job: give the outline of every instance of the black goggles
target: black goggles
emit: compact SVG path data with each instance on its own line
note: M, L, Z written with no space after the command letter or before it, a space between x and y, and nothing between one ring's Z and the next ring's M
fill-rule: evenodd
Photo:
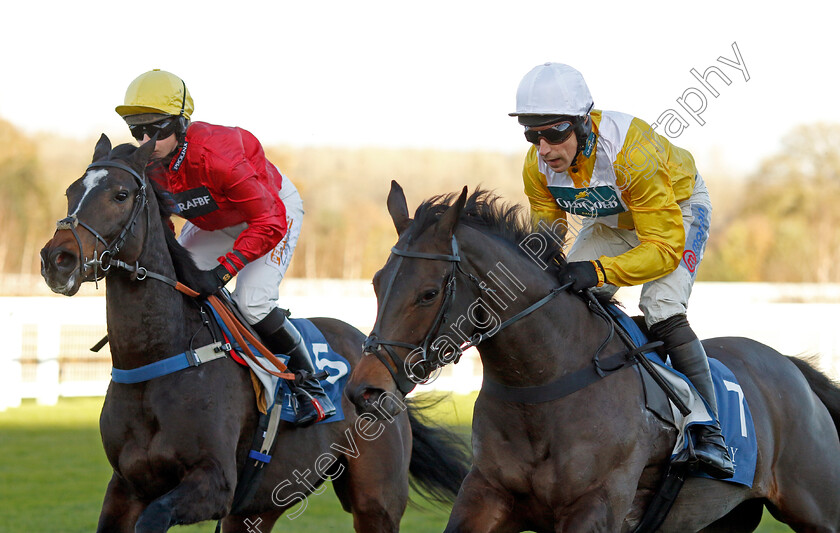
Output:
M157 134L159 140L166 138L175 133L179 121L175 118L164 119L164 120L148 124L134 125L129 125L129 129L131 134L136 140L141 141L147 134L150 138Z
M525 137L527 141L535 145L539 145L540 139L543 138L550 144L557 144L565 142L571 136L575 129L576 123L569 121L565 121L553 125L547 128L537 130L527 127L524 132Z

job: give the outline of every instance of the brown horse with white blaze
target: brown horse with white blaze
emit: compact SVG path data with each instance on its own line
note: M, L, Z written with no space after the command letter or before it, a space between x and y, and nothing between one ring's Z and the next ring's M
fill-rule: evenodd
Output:
M387 205L400 238L385 266L373 277L379 305L376 323L365 345L369 353L356 368L345 391L361 412L371 412L381 394L405 394L434 369L457 359L464 339L477 346L483 366L484 384L475 404L473 423L474 463L458 494L446 533L559 532L634 532L657 488L677 438L677 430L646 409L643 386L635 366L617 370L565 396L540 402L520 402L492 393L488 383L511 390L552 385L570 374L593 368L594 355L627 352L620 339L610 336L609 324L590 310L584 297L556 287L564 261L552 262L563 250L550 244L537 261L519 246L533 231L521 208L506 206L487 192L436 197L422 204L411 219L402 190L394 181ZM707 353L725 364L736 375L753 415L758 446L756 473L751 487L699 477L689 478L659 532L754 531L765 507L779 520L802 532L840 532L840 440L836 423L840 420L840 389L806 363L748 339L729 337L704 340ZM495 282L507 275L508 292ZM555 238L543 235L549 245Z
M249 371L227 356L139 383L110 382L100 420L101 439L114 473L105 494L97 532L163 533L172 526L222 518L224 532L269 531L284 511L302 501L329 478L344 510L351 513L356 532L397 531L407 503L410 481L426 489L430 497L450 502L466 472L466 458L446 429L420 423L418 408L410 402L386 421L359 418L346 400L343 404L345 419L297 430L289 422L280 422L272 460L267 464L254 496L232 509L235 491L252 445L259 417ZM59 222L57 231L41 252L43 277L54 292L74 296L82 283L107 276L106 300L108 333L114 369L134 370L215 341L198 302L161 281L179 280L188 285L201 283L202 275L165 223L170 215L163 193L143 175L155 142L139 147L124 144L113 149L104 134L95 147L93 162L82 177L67 188L68 217ZM353 365L358 363L363 334L348 324L328 317L312 319L331 347Z

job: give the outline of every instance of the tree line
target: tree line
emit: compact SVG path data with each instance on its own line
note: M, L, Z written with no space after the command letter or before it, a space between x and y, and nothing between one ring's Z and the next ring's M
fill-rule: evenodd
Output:
M521 169L526 147L518 154L409 149L296 147L266 146L266 154L295 184L304 199L305 216L301 237L289 273L291 277L369 279L381 267L397 237L384 204L393 178L405 188L410 210L429 196L459 191L465 184L472 190L478 186L495 191L510 203L527 204L522 188ZM709 243L698 279L705 281L840 282L840 124L818 124L794 128L776 154L762 161L747 178L736 179L703 171L715 206ZM90 160L95 140L79 141L43 134L30 137L0 118L0 227L4 228L0 249L0 273L37 275L39 268L38 250L54 232L54 222L66 214L65 188L81 175Z

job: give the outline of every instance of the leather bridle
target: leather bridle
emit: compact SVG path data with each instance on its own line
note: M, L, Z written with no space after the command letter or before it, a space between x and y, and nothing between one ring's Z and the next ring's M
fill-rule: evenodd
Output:
M453 235L451 243L452 249L451 254L437 254L407 251L392 247L391 252L397 257L392 273L385 286L385 290L378 310L377 321L372 331L363 344L363 353L375 355L390 372L399 389L405 394L411 391L418 383L422 383L440 363L440 357L429 359L428 354L437 352L434 341L438 338L438 333L452 306L454 298L457 271L461 270L457 241ZM380 339L378 331L382 314L398 274L403 258L411 258L451 262L452 267L444 284L444 294L441 305L426 336L419 345L398 341ZM418 350L422 356L419 361L414 362L397 354L393 347L407 348L410 356ZM422 376L418 375L414 370L421 370ZM383 348L390 361L382 353ZM410 363L414 368L406 368Z
M126 165L116 161L98 161L90 164L86 170L101 168L116 168L127 172L136 180L138 187L130 216L118 235L109 243L91 226L78 218L75 214L67 216L56 223L57 230L68 230L72 232L79 248L79 270L80 280L84 279L84 273L89 268L93 268L93 282L98 282L111 267L111 261L119 252L126 242L129 232L133 230L137 219L142 211L146 211L146 226L147 232L150 223L145 179L138 172ZM82 243L76 227L81 226L95 237L93 257L89 259L85 256ZM97 243L102 243L105 247L101 254L97 255ZM140 275L145 275L140 271Z
M451 362L457 362L466 349L476 346L492 334L477 332L467 342L454 347L449 343L435 341L441 340L440 331L454 303L457 272L463 274L483 292L494 292L471 273L466 272L462 269L457 240L453 234L450 254L438 254L401 250L395 247L390 250L397 258L379 305L376 323L371 333L363 343L363 354L373 354L382 362L392 376L399 390L404 394L408 394L416 385L427 382L432 371ZM380 321L403 258L409 258L451 262L452 267L444 284L444 298L428 332L419 345L395 340L383 340L379 338ZM493 330L493 335L546 304L558 294L570 286L571 282L551 290L546 296L504 322ZM409 349L409 355L401 358L392 347ZM413 353L419 353L421 358L415 361L410 358ZM453 351L442 353L444 345Z

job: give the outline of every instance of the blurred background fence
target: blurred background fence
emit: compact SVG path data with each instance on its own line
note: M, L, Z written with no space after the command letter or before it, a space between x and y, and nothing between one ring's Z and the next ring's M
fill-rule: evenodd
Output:
M0 334L4 344L0 354L0 410L19 405L22 398L32 398L44 405L56 404L59 397L104 395L109 381L110 355L107 345L98 354L88 350L106 334L104 291L97 293L90 287L81 295L71 298L55 296L0 297ZM696 284L692 298L689 319L701 338L733 335L754 338L788 355L816 355L823 370L836 379L840 374L840 284L705 283ZM331 316L346 321L367 334L375 321L376 303L370 282L366 280L288 279L281 286L281 305L290 309L295 317ZM474 351L469 351L458 365L448 366L433 383L420 388L465 393L478 390L481 384L481 364ZM638 288L623 288L618 295L629 314L637 314Z

